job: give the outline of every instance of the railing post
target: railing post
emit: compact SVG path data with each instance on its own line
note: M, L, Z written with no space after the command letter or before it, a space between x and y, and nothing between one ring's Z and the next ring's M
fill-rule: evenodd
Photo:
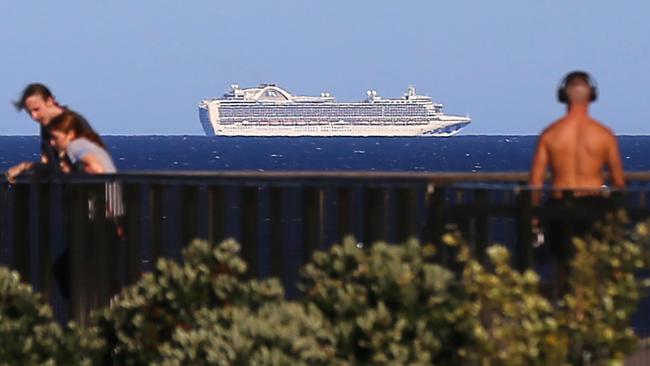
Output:
M269 191L270 199L269 206L270 226L269 230L270 266L270 275L279 278L283 278L284 258L285 255L284 250L285 237L283 227L284 227L285 211L283 205L283 189L279 187L271 187Z
M52 262L51 239L52 235L50 215L51 203L51 182L41 182L36 186L38 190L38 242L39 246L38 251L38 269L37 273L38 279L38 286L35 286L35 289L43 294L44 298L49 302L52 297L52 289L53 281L51 269Z
M190 242L198 237L199 218L198 211L198 200L199 190L197 186L193 185L186 185L182 187L182 236L181 234L182 242L182 246L187 246Z
M521 271L532 267L533 261L533 248L532 244L533 240L532 225L533 212L532 203L532 195L530 190L523 190L519 192L517 200L516 219L516 236L517 240L516 245L516 268Z
M69 296L64 297L59 283L60 279L56 277L55 267L61 257L66 258L67 270L69 274L69 219L70 221L69 201L67 198L67 186L63 183L61 179L55 179L50 184L50 216L49 261L42 269L49 278L48 299L53 308L54 316L61 324L65 324L70 318L70 312L68 300ZM69 292L70 283L68 279L65 285Z
M364 241L369 245L378 241L386 241L387 239L388 228L387 217L388 213L387 206L387 194L385 189L373 188L367 188L364 193Z
M226 230L225 230L227 219L226 213L227 207L227 199L224 187L219 186L215 187L208 187L208 238L209 242L215 245L226 239Z
M68 258L62 257L57 267L58 280L61 282L61 287L69 289L71 318L83 325L87 324L88 317L91 307L89 301L89 288L91 279L89 278L87 258L85 251L87 238L88 212L88 191L85 185L77 184L69 184L70 198L69 206L70 212L69 243Z
M163 206L163 186L160 184L154 184L150 186L149 198L150 206L151 245L151 263L154 268L158 258L164 255L163 250L163 232L165 225L165 220Z
M425 243L431 243L435 245L440 254L441 263L446 263L447 259L447 253L446 246L440 241L441 237L444 232L444 213L445 191L444 187L441 186L435 187L431 184L427 194L428 206L424 237Z
M255 278L258 274L259 268L258 254L259 246L259 215L258 200L259 196L258 187L246 187L242 189L242 221L241 234L242 256L249 266L249 275Z
M321 249L326 250L334 243L335 243L339 240L337 218L338 199L337 194L337 189L332 185L322 187L323 197L322 207L323 213L322 223L323 225L322 232L323 236Z
M352 212L353 208L352 201L352 189L349 187L345 187L337 189L337 198L338 202L337 209L337 219L338 239L339 243L342 243L344 238L349 235L354 235L353 224L353 217Z
M137 281L140 277L142 270L141 266L142 258L142 227L143 222L142 218L141 186L135 183L124 185L125 223L125 228L126 245L124 258L125 268L124 274L125 278L125 285L129 285Z
M20 273L23 280L29 282L31 281L30 260L30 244L31 240L30 229L30 209L32 204L30 194L30 190L31 184L21 183L13 186L12 202L13 212L13 251L12 266Z
M8 240L8 233L10 225L7 219L11 216L9 213L9 185L5 180L0 183L0 264L6 266L10 264L11 260L9 257L9 246L11 245Z
M418 234L417 208L417 191L413 188L402 188L396 190L396 211L394 216L396 220L396 239L398 243L402 243L412 238L417 238Z
M316 240L310 237L310 220L309 216L306 212L310 199L305 186L301 185L297 187L289 187L284 190L282 215L284 216L283 233L284 241L282 247L282 263L281 276L285 289L285 293L288 298L292 299L296 297L298 293L297 286L299 269L307 260L310 253L310 247L315 244L309 240Z
M116 287L117 278L117 274L114 270L117 264L115 252L121 249L112 245L118 244L111 241L117 236L112 230L117 229L108 220L106 216L106 183L89 184L90 193L89 198L93 203L93 210L90 221L91 235L89 239L85 244L88 263L89 265L88 272L89 278L93 281L88 285L93 294L92 298L91 309L96 309L107 305L112 292L112 288Z
M323 214L324 200L323 192L319 189L314 187L303 187L303 229L305 252L304 250L305 261L309 259L314 251L320 249L322 245L324 225L323 224L324 216Z
M475 256L482 264L485 257L485 250L489 242L489 238L490 234L489 229L489 204L490 206L488 191L485 189L477 189L474 193L474 226L475 224L474 253Z

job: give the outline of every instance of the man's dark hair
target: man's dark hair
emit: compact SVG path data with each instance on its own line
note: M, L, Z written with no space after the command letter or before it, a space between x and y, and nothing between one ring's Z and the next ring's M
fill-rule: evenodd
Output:
M579 71L573 71L566 75L564 79L564 82L565 86L575 80L582 80L586 82L591 85L592 81L591 77L587 72L577 70Z
M590 101L592 102L597 100L598 93L597 86L593 78L586 71L577 70L569 73L563 78L558 89L557 95L558 99L561 103L568 103L568 97L566 92L566 88L568 84L575 80L583 80L589 84L591 90Z
M49 98L53 98L53 95L49 89L45 85L38 83L32 83L27 86L23 91L20 100L12 102L17 110L20 111L26 108L25 103L28 98L35 95L39 95L45 100Z

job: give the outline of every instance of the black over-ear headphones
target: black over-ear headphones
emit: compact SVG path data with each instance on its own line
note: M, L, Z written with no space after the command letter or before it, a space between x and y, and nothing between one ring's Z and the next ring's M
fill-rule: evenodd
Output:
M572 71L565 76L562 80L558 88L557 96L560 103L568 103L568 97L566 91L566 87L569 81L576 78L580 78L586 80L589 85L591 90L590 101L597 101L597 85L593 78L586 72L582 71Z

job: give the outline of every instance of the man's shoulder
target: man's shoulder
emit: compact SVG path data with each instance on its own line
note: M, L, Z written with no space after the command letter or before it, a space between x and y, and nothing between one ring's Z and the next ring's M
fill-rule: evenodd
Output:
M610 133L608 134L613 134L613 132L610 127L596 119L592 119L592 121L596 126L605 132Z
M586 125L589 128L588 133L592 135L592 136L596 135L609 138L615 138L615 134L612 129L603 123L595 119L590 119Z
M556 120L547 126L542 132L540 136L542 139L546 138L550 135L554 134L556 131L561 129L564 121L565 121L565 118L561 118Z

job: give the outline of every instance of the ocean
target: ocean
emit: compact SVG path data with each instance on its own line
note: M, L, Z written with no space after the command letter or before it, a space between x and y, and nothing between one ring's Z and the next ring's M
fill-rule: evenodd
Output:
M192 136L108 136L104 137L118 169L122 171L165 170L202 170L225 171L237 170L270 171L294 170L355 171L466 172L528 171L537 136L506 136L462 135L447 138L433 137L218 137ZM35 136L0 136L0 169L4 170L21 161L33 161L39 158L39 138ZM625 171L650 171L650 136L618 136Z
M126 171L163 170L167 171L198 170L221 171L245 170L250 171L338 171L469 172L528 171L538 136L495 136L461 135L448 138L428 137L374 137L370 138L348 137L216 137L194 136L106 136L104 139L119 170ZM39 136L0 136L0 169L4 170L21 161L33 161L39 158ZM619 136L619 142L625 171L650 171L650 136ZM636 329L643 334L650 334L650 320L645 312L640 312L634 322ZM648 297L641 306L646 309L650 304Z

